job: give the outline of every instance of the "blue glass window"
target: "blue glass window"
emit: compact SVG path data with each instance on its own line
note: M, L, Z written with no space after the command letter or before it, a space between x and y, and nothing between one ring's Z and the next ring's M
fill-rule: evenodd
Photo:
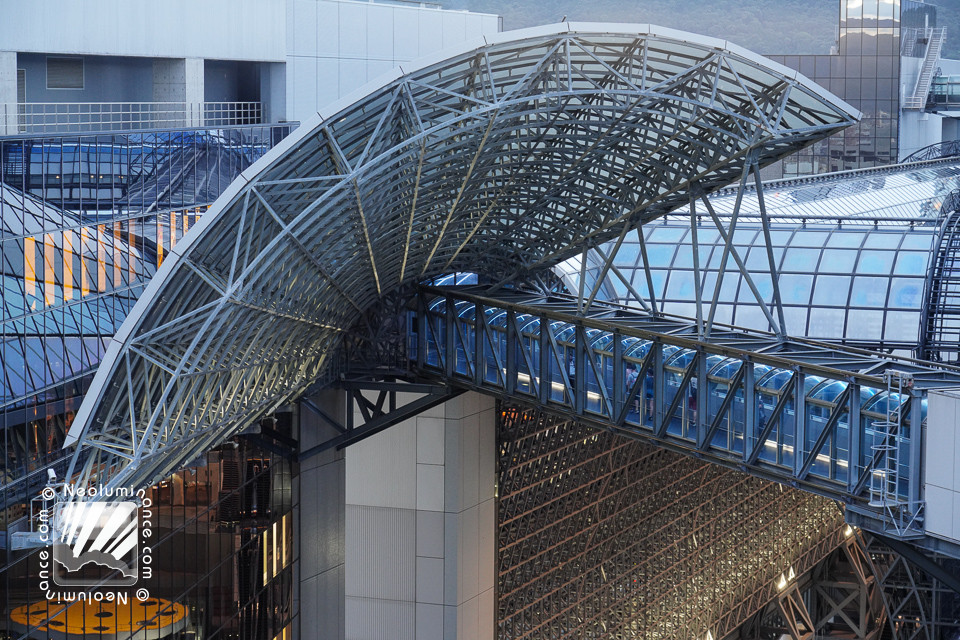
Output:
M814 305L835 306L846 306L850 283L850 276L824 276L822 275L817 277L813 300Z
M800 304L805 305L809 304L813 279L813 275L798 274L786 274L780 276L779 281L782 303L785 304Z
M788 271L809 272L814 269L820 255L820 250L816 249L791 248L787 249L783 262L782 269Z
M859 264L857 270L860 273L889 274L891 270L895 253L888 251L866 250L861 252Z
M850 301L850 306L869 307L884 307L886 302L886 298L888 278L874 277L856 276L854 280Z
M929 254L921 252L909 251L902 251L897 253L897 258L894 273L901 275L925 275L927 268L927 262Z
M857 256L857 252L853 250L833 249L825 249L821 261L820 269L822 272L845 273L849 274L853 272Z
M919 309L922 303L924 279L920 278L893 278L891 284L888 306L892 308L902 308Z

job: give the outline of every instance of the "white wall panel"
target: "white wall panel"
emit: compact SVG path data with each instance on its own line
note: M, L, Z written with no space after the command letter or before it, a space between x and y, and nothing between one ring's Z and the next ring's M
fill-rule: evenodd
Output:
M443 637L443 606L423 603L417 603L416 608L416 640L436 640ZM492 633L488 638L493 638Z
M393 56L395 60L402 61L411 60L419 56L419 12L411 9L399 8L394 12L394 39L394 49Z
M423 511L417 510L417 540L416 553L418 557L427 557L442 558L444 554L444 513L437 511Z
M347 458L347 503L351 504L416 510L416 424L412 421L407 421L351 446Z
M285 21L286 0L167 0L163 2L148 2L124 0L92 0L84 2L64 2L60 0L3 0L4 17L0 22L0 44L7 51L158 57L186 57L283 61L286 52Z
M416 602L443 605L443 572L444 558L416 557Z
M419 40L418 55L423 56L439 50L443 47L444 38L442 33L443 25L443 15L439 12L425 12L420 13L418 26L419 34Z
M292 96L288 102L288 118L291 113L300 114L295 118L304 118L308 114L315 113L317 109L317 59L310 57L291 57L287 64L292 72L292 80L288 86L288 96Z
M346 451L346 550L347 638L388 639L406 636L405 607L408 603L416 611L415 630L416 638L493 638L492 596L495 584L495 428L493 402L470 392L349 447ZM411 394L398 394L398 405L414 400ZM387 624L400 625L388 630Z
M396 11L394 7L381 5L371 5L367 11L366 28L367 52L368 57L374 59L393 60L393 22Z
M339 93L339 61L332 58L317 58L317 99L313 107L314 111L318 110L323 102L323 96L336 95Z
M306 56L314 56L318 48L318 30L317 3L310 0L294 0L292 4L293 19L292 24L293 28L292 41L289 53L293 55Z
M346 600L346 613L347 621L346 640L369 640L382 638L394 640L414 640L415 607L413 602L400 602L349 597Z
M367 34L366 27L367 7L354 3L340 3L339 14L339 35L340 39L339 56L346 58L367 58Z
M338 58L340 50L340 35L339 31L340 7L341 3L326 0L322 0L317 3L318 15L317 31L318 31L316 56Z
M395 66L392 60L377 60L372 59L367 60L366 71L366 75L367 81L371 81L391 71Z
M960 475L956 461L960 459L960 389L939 389L929 391L926 431L924 441L924 496L926 501L925 514L926 533L960 543Z
M442 465L444 461L444 419L432 417L417 417L417 463Z
M467 40L466 17L464 13L444 12L442 15L442 48L448 48Z
M444 465L417 464L417 489L417 509L428 511L442 511L444 507Z
M340 59L340 80L339 84L340 96L343 96L353 91L366 83L368 79L366 73L367 61L363 59Z
M414 601L416 594L416 514L413 510L379 507L369 507L352 504L348 500L346 511L346 535L348 542L346 550L346 595L368 598Z

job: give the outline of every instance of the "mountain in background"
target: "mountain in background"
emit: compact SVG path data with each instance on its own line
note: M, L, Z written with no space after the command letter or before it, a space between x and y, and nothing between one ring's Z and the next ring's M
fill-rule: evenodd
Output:
M828 54L837 37L840 0L590 0L456 0L438 0L443 7L503 15L503 29L508 30L558 22L565 16L571 21L650 23L725 39L761 54ZM947 26L947 37L942 54L946 58L960 59L960 0L937 0L929 3L937 6L939 26Z
M503 29L508 30L559 22L565 15L569 21L650 23L725 39L759 53L802 54L827 54L835 42L839 12L837 0L594 0L587 2L580 0L553 0L546 2L535 0L439 0L443 7L503 15Z

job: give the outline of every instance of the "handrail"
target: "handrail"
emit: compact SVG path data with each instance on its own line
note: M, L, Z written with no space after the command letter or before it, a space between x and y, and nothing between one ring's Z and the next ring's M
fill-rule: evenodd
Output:
M258 102L36 102L32 103L0 103L0 135L14 135L26 133L55 133L125 131L155 128L174 128L258 124L262 121L262 104Z

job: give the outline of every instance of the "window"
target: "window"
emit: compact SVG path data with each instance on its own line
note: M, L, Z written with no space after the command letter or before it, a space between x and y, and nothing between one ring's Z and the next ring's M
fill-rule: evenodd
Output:
M84 73L83 58L77 57L47 57L47 89L84 89Z

